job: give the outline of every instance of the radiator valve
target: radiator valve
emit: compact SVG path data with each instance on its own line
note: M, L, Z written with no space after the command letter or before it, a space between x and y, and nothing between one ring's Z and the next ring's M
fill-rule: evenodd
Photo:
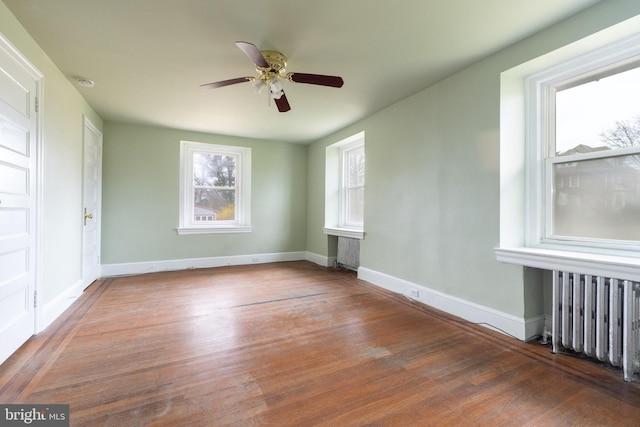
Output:
M551 336L552 335L548 328L545 327L543 331L541 342L541 344L546 345L550 343L550 341L549 339Z

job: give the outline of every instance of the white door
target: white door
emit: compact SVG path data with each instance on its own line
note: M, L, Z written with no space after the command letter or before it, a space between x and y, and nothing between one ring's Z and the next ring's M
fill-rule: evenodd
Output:
M101 202L101 176L102 154L102 134L85 116L83 133L84 143L83 197L83 210L82 214L83 228L83 267L82 280L85 288L98 278L100 274L100 224Z
M37 92L41 75L0 35L0 363L36 332L36 265L37 243L38 159Z

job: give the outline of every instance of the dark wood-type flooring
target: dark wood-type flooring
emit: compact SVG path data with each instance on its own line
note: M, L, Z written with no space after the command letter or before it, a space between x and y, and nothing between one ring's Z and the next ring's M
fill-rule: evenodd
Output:
M98 280L53 325L29 341L0 367L0 403L69 403L71 426L411 426L434 425L497 426L640 425L640 382L624 383L620 370L577 357L551 354L549 347L537 343L523 343L479 326L471 325L358 280L352 272L321 268L305 261L148 274Z

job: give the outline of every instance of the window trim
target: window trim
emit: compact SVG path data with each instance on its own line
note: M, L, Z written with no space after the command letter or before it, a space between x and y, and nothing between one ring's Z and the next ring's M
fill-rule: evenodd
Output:
M207 234L218 233L247 233L252 232L251 219L251 148L245 147L223 145L189 141L180 141L180 177L179 200L179 224L176 230L179 235ZM193 155L197 152L237 156L236 173L236 220L213 223L197 224L190 220L193 216Z
M349 186L348 171L348 161L349 153L362 149L364 153L364 139L360 139L340 147L340 215L338 224L340 228L353 229L363 229L365 223L348 222L348 212L349 190L353 189L362 188L364 191L365 185Z
M613 152L597 152L572 156L550 156L548 150L555 137L555 96L556 90L578 85L595 78L613 74L640 62L640 36L636 35L572 58L561 63L530 75L524 79L525 89L525 221L525 247L555 250L582 251L637 257L640 253L640 243L613 240L581 238L552 235L552 209L549 205L552 201L552 168L554 163L564 163L574 160L584 160L640 153L640 148L618 149Z
M365 147L365 132L361 131L336 143L330 145L326 147L325 180L325 225L323 229L325 234L335 236L353 238L363 240L365 235L364 223L360 226L357 225L345 224L344 200L345 200L343 181L344 170L343 159L343 152L359 146Z
M569 248L561 246L553 249L533 248L525 235L525 223L532 208L525 194L530 191L525 159L529 155L525 141L532 130L527 128L527 112L525 98L527 77L544 70L548 70L557 65L602 49L612 44L632 46L640 44L640 35L638 31L640 23L640 16L636 16L513 67L502 72L500 78L500 224L499 247L494 248L497 262L550 270L578 271L583 273L636 281L640 274L640 253L600 250L596 253L583 248Z

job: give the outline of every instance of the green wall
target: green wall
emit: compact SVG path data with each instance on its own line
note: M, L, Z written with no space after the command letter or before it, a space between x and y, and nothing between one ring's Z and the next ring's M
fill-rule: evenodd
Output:
M511 141L500 141L500 73L640 13L638 0L605 0L590 9L479 62L433 86L309 146L221 136L103 121L88 105L68 78L57 68L0 1L0 30L45 76L43 143L43 211L41 275L43 279L42 295L45 303L60 297L81 280L82 148L82 115L87 115L104 133L103 182L102 263L107 264L306 251L325 257L334 256L334 239L323 234L325 147L364 129L366 133L367 177L365 224L366 237L362 243L361 266L402 279L481 305L527 319L543 311L539 272L496 262L493 250L500 242L500 148ZM175 230L178 224L179 140L185 140L252 147L252 213L253 233L178 236Z
M42 181L43 201L39 208L42 217L41 238L41 256L39 260L39 273L42 278L40 293L41 302L46 306L63 293L80 284L82 263L82 209L83 115L87 116L95 126L101 129L103 124L101 119L91 108L67 77L55 65L25 30L4 4L0 1L0 32L7 39L44 75L44 94L40 103L43 107L42 146Z
M288 143L222 136L120 123L106 122L104 128L103 183L102 264L111 264L213 257L305 251L307 211L306 197L307 169L306 146ZM248 147L252 148L252 233L193 235L178 235L176 231L178 224L180 140Z
M316 143L309 147L309 190L308 250L322 256L331 256L329 240L322 230L324 223L324 148L362 130L366 133L365 239L361 243L361 266L382 273L522 318L534 317L544 312L542 275L530 269L496 262L494 250L500 243L500 146L511 141L500 141L500 75L503 71L561 47L640 13L640 2L610 0L598 5L515 45L501 51L457 73L425 90Z
M310 176L309 205L321 205L324 197L324 148L353 133L364 130L366 157L365 222L365 237L361 244L361 266L486 306L522 316L524 312L522 293L522 269L497 263L493 251L499 242L499 119L498 102L499 75L491 85L476 83L482 76L470 70L430 88L311 146L309 152ZM308 235L308 250L326 256L327 236L322 233L324 215L310 209ZM478 108L477 103L479 99L496 108Z

